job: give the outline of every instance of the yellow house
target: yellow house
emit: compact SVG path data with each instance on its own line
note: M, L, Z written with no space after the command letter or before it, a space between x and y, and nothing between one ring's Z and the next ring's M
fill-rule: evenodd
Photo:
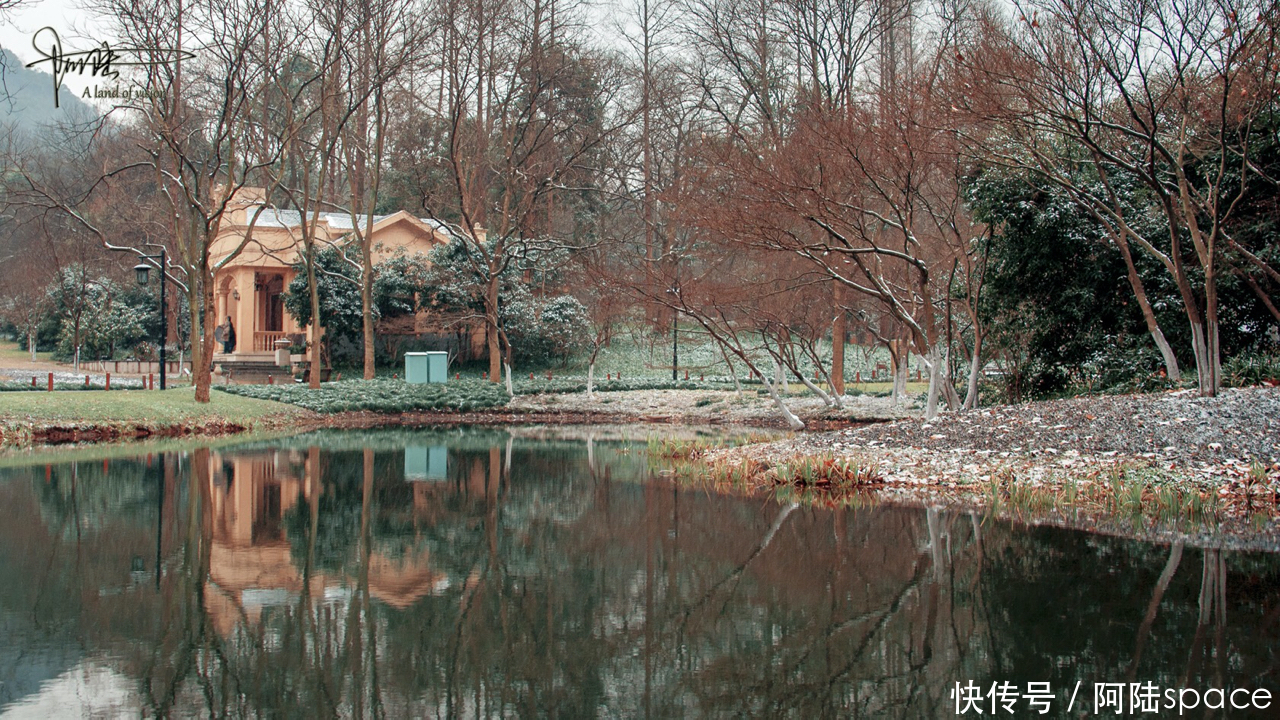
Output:
M217 265L239 248L239 254L214 273L216 323L220 325L230 316L237 340L232 352L224 353L220 343L214 355L215 363L269 361L274 357L275 341L292 336L306 335L308 340L314 340L314 329L299 326L284 308L283 293L297 273L293 266L299 262L302 245L301 217L299 211L283 210L264 206L264 189L246 187L238 190L232 200L220 234L212 247L211 260ZM439 222L400 212L375 218L372 235L376 263L399 254L427 253L433 246L450 242L451 231ZM353 238L352 218L349 213L319 213L316 222L315 237L318 244L337 243ZM422 332L423 322L420 317L414 322L415 330Z

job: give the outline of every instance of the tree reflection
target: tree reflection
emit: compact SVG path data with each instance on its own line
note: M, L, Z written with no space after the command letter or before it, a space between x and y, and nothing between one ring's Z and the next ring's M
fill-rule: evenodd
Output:
M1081 680L1264 686L1275 673L1276 622L1263 623L1280 599L1280 574L1274 557L1151 545L1066 531L1021 528L936 509L832 510L705 495L648 477L645 459L614 442L531 444L491 434L413 438L413 444L449 444L446 474L406 476L404 455L375 442L350 450L283 443L242 451L195 450L151 459L26 469L26 482L0 483L10 521L0 523L0 539L17 551L0 560L4 576L32 578L27 588L0 587L0 609L19 610L45 627L72 628L60 635L136 678L145 714L353 716L686 715L931 717L949 713L954 682L1051 681L1057 690Z

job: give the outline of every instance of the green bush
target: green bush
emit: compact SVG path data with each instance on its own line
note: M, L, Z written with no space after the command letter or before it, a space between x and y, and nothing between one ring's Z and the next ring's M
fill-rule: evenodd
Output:
M522 285L513 285L508 293L501 310L502 323L512 344L513 358L517 364L538 364L553 361L563 362L584 349L590 327L586 310L579 301L567 294L548 298L536 298Z
M1242 387L1280 380L1280 354L1275 351L1249 350L1230 359L1223 365L1223 384L1234 387Z
M466 412L504 406L509 402L504 388L495 384L472 380L454 381L442 384L409 384L401 380L377 379L373 380L353 380L325 383L317 390L303 385L244 385L219 387L224 391L242 396L288 403L321 413L365 411L390 414L409 412L446 411Z

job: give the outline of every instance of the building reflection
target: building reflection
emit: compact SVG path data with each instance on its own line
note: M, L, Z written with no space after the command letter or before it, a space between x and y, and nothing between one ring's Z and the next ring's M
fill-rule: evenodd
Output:
M209 567L205 597L210 619L220 635L229 635L240 621L254 627L260 623L264 609L295 604L305 593L313 606L346 602L365 577L369 596L396 609L406 609L422 598L449 587L448 576L432 568L427 550L390 555L378 550L369 551L362 567L346 573L328 568L307 570L305 558L298 558L297 546L306 544L306 539L291 537L286 518L295 512L314 520L324 491L321 454L315 448L309 451L281 450L230 454L210 453L209 489Z

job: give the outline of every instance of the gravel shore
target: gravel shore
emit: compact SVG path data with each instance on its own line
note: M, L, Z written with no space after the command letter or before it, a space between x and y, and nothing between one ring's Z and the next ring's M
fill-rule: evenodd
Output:
M1206 398L1188 390L1157 394L1114 396L1094 396L985 408L968 412L944 413L931 423L910 420L872 425L831 433L801 436L779 445L812 452L833 446L904 447L938 451L977 451L1058 455L1074 451L1080 454L1116 454L1156 456L1180 462L1260 461L1270 465L1280 462L1280 388L1259 387L1224 390L1218 397Z
M709 463L740 463L748 459L764 470L756 489L770 485L771 468L816 457L833 457L873 468L881 482L873 489L876 498L919 504L990 508L1017 485L1043 492L1046 497L1062 497L1064 486L1099 489L1132 469L1147 484L1142 503L1155 502L1161 488L1172 487L1213 501L1218 523L1213 536L1249 537L1249 546L1280 547L1280 387L1225 389L1218 397L1204 398L1191 391L1119 396L1095 396L995 407L942 415L929 424L916 419L882 423L829 432L801 434L773 442L714 451L703 457ZM1106 517L1073 514L1069 520L1056 511L1025 520L1092 527L1109 522ZM1152 525L1145 529L1157 535L1166 531ZM1142 534L1129 525L1124 534ZM1003 515L1016 513L1017 508L1004 508Z
M584 392L555 394L519 395L507 407L517 411L546 413L550 412L610 414L638 418L642 421L682 424L750 425L768 427L786 427L774 402L769 396L757 393L755 386L746 386L740 394L730 391L708 390L645 390L595 393L589 400ZM832 423L921 417L921 409L910 402L895 404L891 398L863 395L845 397L843 409L828 408L817 396L806 394L787 396L786 402L790 410L811 426Z

